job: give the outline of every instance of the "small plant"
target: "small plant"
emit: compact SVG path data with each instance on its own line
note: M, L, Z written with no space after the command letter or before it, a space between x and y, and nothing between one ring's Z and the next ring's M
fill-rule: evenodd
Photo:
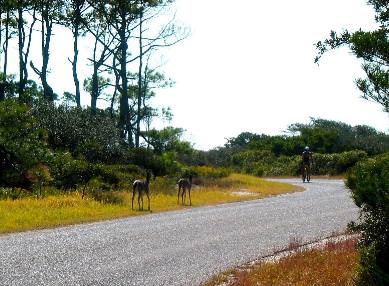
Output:
M50 183L53 179L50 173L50 170L48 166L43 164L38 164L38 165L34 167L31 171L32 176L33 180L33 183L37 186L38 190L37 196L40 197L42 196L42 187Z

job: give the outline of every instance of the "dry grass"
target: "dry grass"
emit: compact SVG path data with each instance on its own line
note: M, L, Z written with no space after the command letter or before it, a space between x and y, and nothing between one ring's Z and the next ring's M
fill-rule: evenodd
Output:
M216 277L204 285L210 286L213 285L244 286L260 285L296 285L303 286L320 285L324 286L333 285L354 285L354 276L358 261L358 254L356 248L357 239L350 239L342 242L332 243L327 243L323 249L313 249L299 252L280 259L276 262L263 262L251 267L242 269L231 270Z
M122 191L124 192L112 192L104 193L99 199L103 201L97 201L91 198L81 199L81 195L77 192L65 195L51 196L39 199L31 198L26 198L15 200L0 200L0 233L6 233L80 223L146 214L150 213L146 211L137 211L138 207L136 199L134 203L135 212L131 210L131 193ZM270 182L254 177L243 175L233 174L227 178L217 180L207 184L207 187L198 187L192 190L192 207L248 200L301 190L293 186L285 184ZM154 182L151 186L151 210L155 212L170 211L188 207L177 204L177 199L176 190L160 190L156 193L156 187L161 186L161 182ZM250 196L237 196L233 191L244 190L253 194ZM144 209L147 209L147 200L145 196L144 205Z

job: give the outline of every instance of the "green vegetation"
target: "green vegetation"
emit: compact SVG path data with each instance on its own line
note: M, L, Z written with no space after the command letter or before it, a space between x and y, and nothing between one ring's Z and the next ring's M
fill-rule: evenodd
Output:
M361 231L362 239L359 246L360 254L360 267L356 285L389 285L389 265L388 261L389 251L388 243L389 239L389 162L388 153L359 163L348 176L348 184L353 193L353 199L361 211L360 222L352 224L352 228ZM387 53L389 46L388 34L389 14L389 2L380 0L368 0L367 3L373 7L375 12L376 29L372 31L364 31L360 29L354 32L346 30L340 33L331 30L329 39L317 43L318 55L315 59L317 63L323 54L330 50L345 46L349 48L352 54L363 62L362 67L367 77L356 79L357 88L361 91L364 98L381 104L385 111L389 113L389 91L388 87L389 77L389 60ZM376 141L372 141L371 145L378 145Z
M130 209L132 183L135 179L144 178L147 170L151 170L155 177L151 184L152 195L151 202L152 211L156 212L183 208L177 205L176 182L179 177L193 175L194 186L192 197L193 204L197 206L253 199L294 191L298 189L261 180L257 177L267 175L298 175L301 155L290 153L293 148L298 152L299 147L290 147L297 141L302 147L307 142L304 133L317 138L314 132L303 131L298 135L287 137L242 134L236 138L229 139L225 147L207 152L195 151L189 142L181 141L182 129L172 127L145 133L145 147L135 149L125 138L121 137L117 119L102 111L91 114L89 110L63 105L57 105L37 99L27 104L11 99L0 101L1 190L0 196L2 219L2 232L16 231L142 214ZM343 153L324 154L315 152L314 174L342 174L358 162L371 156L371 150L352 150L330 147ZM380 140L382 148L386 148L387 136L370 129L369 135L358 137L360 143L373 138ZM316 120L322 124L344 125L330 121ZM316 127L306 126L304 128L316 130ZM350 127L351 131L362 129ZM328 148L327 140L322 143ZM339 141L345 139L339 135ZM321 148L318 142L315 148Z
M0 233L4 233L56 226L136 215L148 213L131 209L131 194L126 187L125 180L119 180L119 191L105 190L94 181L87 188L85 198L78 191L69 191L48 195L56 190L46 189L45 196L34 197L22 190L13 191L9 189L0 188L0 213ZM299 191L301 189L285 184L268 182L261 179L245 175L232 174L219 179L211 178L201 178L203 185L196 186L192 191L192 204L196 207L206 205L241 201L245 200L256 199L289 192ZM175 180L160 177L151 183L151 206L153 212L159 212L180 209L186 206L177 205L177 195L175 187ZM13 192L19 192L19 199L12 199ZM244 197L237 192L242 190L246 193Z
M359 283L363 285L386 285L389 281L389 263L388 259L389 255L389 247L388 243L389 239L389 154L384 154L359 163L352 171L348 177L347 185L353 190L353 198L357 206L361 208L361 222L351 224L352 228L363 233L359 246L361 258L361 265L359 269L358 276Z
M361 208L361 222L351 227L362 232L358 285L385 285L389 283L388 244L389 136L366 125L352 126L340 122L312 117L310 124L292 123L285 135L273 136L245 132L228 140L224 146L208 151L195 150L190 142L182 140L183 128L167 127L160 130L151 129L153 119L157 118L169 121L173 115L168 107L156 108L151 104L157 88L169 87L174 83L150 64L155 48L170 46L186 37L185 29L177 29L173 22L159 16L173 1L156 0L132 1L75 0L47 1L29 1L0 1L0 53L2 66L0 76L0 233L4 233L134 215L145 213L130 210L130 190L134 179L143 178L150 169L156 178L151 184L152 194L151 205L154 212L178 209L175 185L179 177L193 175L194 185L192 199L195 206L259 198L297 190L289 186L267 182L257 178L261 176L297 176L300 171L301 152L307 144L313 152L312 175L348 175L348 186L352 189L354 202ZM362 60L366 78L358 78L356 82L364 97L379 103L389 113L389 72L388 1L368 0L376 11L377 31L332 32L327 40L317 43L318 53L317 61L328 50L347 45L355 56ZM59 96L51 87L47 76L50 69L51 43L53 32L66 28L74 45L73 56L70 61L74 83L74 91ZM85 51L92 73L84 80L84 90L90 94L89 108L81 108L80 81L78 77L79 41L88 36L89 51ZM18 51L17 70L9 70L8 60L10 50ZM303 264L288 262L282 269L295 265L290 277L302 272ZM281 283L289 283L274 274L281 271L274 267L269 278ZM30 53L31 45L41 46L41 54ZM314 253L312 259L326 260L327 254ZM102 99L108 103L106 109L99 109L97 102ZM30 79L31 72L39 76L39 84ZM149 29L157 23L160 29ZM325 280L324 284L337 283Z
M229 167L238 172L242 172L258 176L296 176L300 174L301 153L306 145L310 146L313 153L313 161L312 172L316 175L344 175L348 169L369 156L389 151L389 136L368 126L350 126L341 122L312 118L311 124L291 124L288 129L290 135L276 136L261 135L245 132L234 138L229 139L225 146L205 152L197 151L189 158L182 158L187 164L208 165L216 167Z
M355 272L358 262L358 254L356 250L356 239L351 239L345 241L334 243L327 243L323 248L307 250L300 250L295 253L282 258L274 262L260 262L254 265L234 269L218 275L213 278L202 285L206 286L226 285L231 286L272 285L296 285L303 286L320 285L324 286L329 285L354 285ZM366 284L370 286L375 284Z

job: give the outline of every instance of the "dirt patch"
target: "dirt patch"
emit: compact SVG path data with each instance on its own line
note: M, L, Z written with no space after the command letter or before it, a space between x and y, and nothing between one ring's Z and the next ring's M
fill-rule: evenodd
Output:
M255 196L256 194L251 192L247 189L240 189L235 191L234 190L231 194L233 195L240 196Z

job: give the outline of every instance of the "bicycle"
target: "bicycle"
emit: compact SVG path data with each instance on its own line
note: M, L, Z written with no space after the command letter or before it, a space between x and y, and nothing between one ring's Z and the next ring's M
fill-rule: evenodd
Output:
M311 177L309 165L303 163L302 170L302 178L304 184L306 182L304 181L310 182Z

